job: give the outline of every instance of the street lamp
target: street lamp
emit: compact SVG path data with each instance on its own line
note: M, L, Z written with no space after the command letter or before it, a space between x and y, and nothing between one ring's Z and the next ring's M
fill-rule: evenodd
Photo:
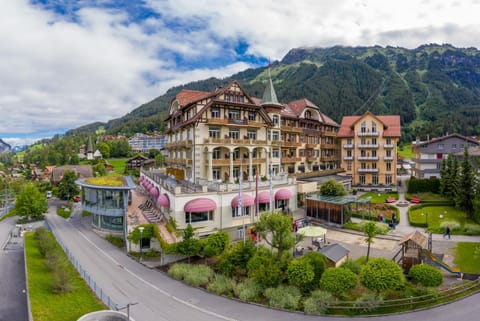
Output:
M140 243L139 241L140 247L140 255L139 259L141 262L142 258L142 239L144 228L145 227L141 226L138 228L140 232Z
M130 306L132 306L138 304L138 302L130 302L123 306L116 305L115 307L117 311L120 310L127 309L127 321L130 321Z
M426 212L425 215L426 219L425 220L425 224L428 229L428 212ZM424 216L424 213L421 213L422 216Z

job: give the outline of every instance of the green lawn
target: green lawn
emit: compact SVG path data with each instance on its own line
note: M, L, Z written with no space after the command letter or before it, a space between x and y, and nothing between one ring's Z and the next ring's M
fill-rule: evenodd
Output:
M428 231L434 233L443 233L444 227L441 226L442 222L449 222L454 224L450 224L452 229L452 234L476 234L474 233L466 233L465 228L473 230L476 229L477 224L468 219L464 212L451 206L420 206L409 209L409 222L414 226L425 226L428 217Z
M112 165L114 169L114 172L119 174L123 175L125 171L127 158L116 158L112 159L108 159L108 163Z
M455 259L454 261L456 266L464 273L469 273L480 274L480 243L464 242L458 242L457 245L455 255Z
M412 150L410 144L406 144L408 145L404 145L397 147L397 154L405 159L410 159L414 158L415 155Z
M450 200L444 197L439 194L431 193L408 193L405 195L406 199L417 198L418 198L423 202L449 202Z
M100 301L99 301L76 271L73 266L69 265L69 270L74 276L72 283L74 290L68 293L54 294L51 291L51 286L53 274L50 269L46 266L44 259L41 255L38 248L38 243L33 233L25 233L25 240L26 262L27 268L29 295L33 319L36 321L74 321L83 315L90 312L107 309ZM64 252L60 250L63 256Z
M385 203L385 200L388 198L393 198L398 199L398 192L379 193L380 192L369 192L364 194L359 198L364 198L371 197L371 203Z

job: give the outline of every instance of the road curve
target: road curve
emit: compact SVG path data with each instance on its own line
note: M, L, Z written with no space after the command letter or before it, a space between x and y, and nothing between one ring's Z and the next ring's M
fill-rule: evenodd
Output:
M327 321L340 319L333 316L311 316L298 313L284 312L220 297L198 289L192 288L174 280L158 271L150 269L129 258L121 251L81 224L79 216L75 214L69 221L57 216L52 208L46 216L50 226L60 240L66 245L77 260L103 290L118 304L125 304L129 302L139 302L130 308L130 315L137 321L154 321L158 320L179 321L189 320L202 321L233 320L244 321L256 320L273 321L319 320ZM413 320L432 321L475 320L480 312L479 302L480 294L476 294L460 301L431 309L395 315L372 317L364 317L348 318L352 320L383 320L388 321Z

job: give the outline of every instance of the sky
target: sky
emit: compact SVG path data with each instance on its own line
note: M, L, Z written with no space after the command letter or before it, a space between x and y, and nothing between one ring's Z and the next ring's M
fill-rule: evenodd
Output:
M12 145L30 144L41 138L46 138L97 121L103 122L123 116L137 107L163 94L171 87L211 77L223 78L251 67L267 66L269 60L280 60L293 48L303 47L360 46L374 45L413 48L430 43L449 43L458 47L480 47L480 0L406 0L400 1L370 0L227 0L30 0L1 0L0 5L0 138Z

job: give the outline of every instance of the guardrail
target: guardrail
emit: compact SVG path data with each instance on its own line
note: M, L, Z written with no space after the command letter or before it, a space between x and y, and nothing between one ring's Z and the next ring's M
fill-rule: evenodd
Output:
M85 281L91 289L101 301L111 309L115 311L118 305L111 298L96 282L86 271L82 266L76 259L70 251L67 246L63 244L63 243L54 230L50 228L47 217L45 219L45 223L54 236L56 240L63 250L68 258L79 273L80 275Z

